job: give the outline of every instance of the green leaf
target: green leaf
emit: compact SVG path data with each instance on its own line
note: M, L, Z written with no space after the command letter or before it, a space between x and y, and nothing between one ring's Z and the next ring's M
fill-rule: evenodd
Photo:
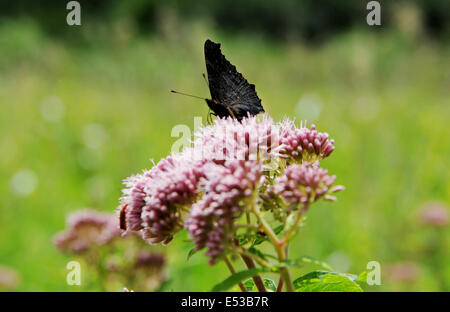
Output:
M275 292L277 287L276 286L276 285L274 281L270 279L264 278L263 281L266 288Z
M282 224L274 228L274 230L275 234L279 234L284 228L284 225Z
M342 274L334 272L322 271L313 271L302 276L296 279L293 283L296 291L305 292L362 292L361 288L355 281L357 276L349 274Z
M289 229L293 226L296 218L296 214L294 213L290 213L292 214L289 214L286 220L286 228Z
M261 251L254 247L252 247L248 248L248 250L249 252L258 256L262 258L262 259L266 259L265 254L261 252Z
M331 272L327 271L316 270L308 273L294 280L293 283L295 288L300 287L303 282L308 281L314 279L318 279L322 276L327 274Z
M247 237L239 237L238 240L238 245L241 246L242 246L248 243L248 241L249 241Z
M321 266L324 269L331 271L333 270L332 267L325 262L319 260L309 256L303 256L303 257L296 259L287 259L282 262L286 263L289 266L301 267L305 264L313 264Z
M256 239L254 241L252 245L252 247L260 244L268 240L268 237L264 235L258 234L256 235L258 235ZM274 232L275 234L279 234L284 228L284 225L282 224L274 228Z
M186 261L189 261L192 256L196 253L198 252L196 251L199 251L194 248L193 248L189 250Z
M260 244L267 240L267 237L260 235L258 235L258 236L254 241L252 245L253 246L259 245Z
M248 248L248 250L249 252L258 256L262 258L262 259L271 258L277 260L279 259L276 256L269 254L261 252L260 250L252 246L253 247Z
M255 284L253 280L254 279L248 279L248 280L243 283L243 284L247 291L251 292L252 291L253 291Z
M232 287L245 279L255 276L261 273L268 272L273 272L275 271L267 268L261 267L259 268L255 268L238 272L228 277L228 278L221 282L215 285L212 290L214 292L226 291Z
M359 274L356 280L356 282L367 284L367 276L370 271L368 270L366 270Z

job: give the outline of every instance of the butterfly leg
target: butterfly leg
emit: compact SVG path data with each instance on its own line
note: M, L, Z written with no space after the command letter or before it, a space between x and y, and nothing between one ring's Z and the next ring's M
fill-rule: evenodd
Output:
M234 114L230 108L230 107L227 106L226 108L230 114L234 119L237 119Z
M209 109L208 111L206 119L206 122L208 125L211 124L211 116L210 118L211 113Z
M218 116L216 114L210 111L209 114L208 118L209 116L209 124L212 124L213 122L212 116Z

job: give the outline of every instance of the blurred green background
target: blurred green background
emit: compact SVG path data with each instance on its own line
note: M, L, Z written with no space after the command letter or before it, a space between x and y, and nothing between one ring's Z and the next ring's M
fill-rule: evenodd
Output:
M360 273L372 259L381 263L382 286L365 286L366 291L450 291L450 244L448 219L450 195L449 154L450 90L449 1L382 2L382 25L370 27L366 23L365 1L200 1L81 1L82 26L67 26L65 1L16 1L12 3L0 2L0 211L0 265L14 269L17 283L9 289L24 291L58 291L99 290L92 281L79 287L66 285L66 263L73 259L59 253L51 242L52 236L65 227L65 217L70 212L85 207L114 212L121 194L121 179L151 166L150 157L156 161L167 155L177 138L171 137L171 128L179 123L193 127L193 116L207 116L207 107L204 102L168 93L171 88L203 96L210 94L200 74L204 71L203 42L208 38L222 43L223 52L256 88L266 110L276 121L286 116L315 123L320 131L328 132L336 141L336 151L321 164L338 177L337 182L348 187L334 204L320 203L309 212L307 225L292 243L291 254L312 256L328 262L341 272ZM200 252L186 262L186 256L192 245L183 241L188 236L183 231L167 248L171 281L166 290L185 291L206 291L229 275L224 264L209 267ZM448 215L446 225L425 224L422 216L431 201ZM87 272L83 278L89 280L93 278Z

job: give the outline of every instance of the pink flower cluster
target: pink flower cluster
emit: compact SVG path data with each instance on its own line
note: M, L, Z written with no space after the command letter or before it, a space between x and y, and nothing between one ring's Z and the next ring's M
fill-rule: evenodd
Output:
M270 117L263 114L262 118L252 117L244 118L241 122L231 118L217 118L212 125L203 127L195 133L192 147L186 148L179 154L172 155L162 160L151 169L124 181L125 187L120 207L126 207L126 216L127 230L141 231L144 238L149 239L151 243L168 243L176 233L185 227L196 245L197 250L207 247L211 265L215 263L232 244L236 228L235 223L248 206L247 199L259 196L260 189L267 189L270 185L264 185L264 171L277 170L282 158L293 158L295 163L300 163L304 160L315 161L325 158L334 150L333 141L328 139L328 134L317 132L314 125L309 129L297 126L290 120L276 125ZM323 195L328 196L330 185L334 182L334 177L328 177L325 171L309 167L288 167L285 174L277 180L273 189L291 202L308 200L313 196L317 198ZM304 191L294 191L300 183L307 184ZM267 166L268 161L272 161L275 165Z
M334 140L329 140L329 135L326 133L321 133L316 130L316 126L313 124L310 129L303 127L297 128L292 120L285 120L280 130L280 135L282 148L280 152L283 155L291 158L297 161L306 161L313 162L328 157L333 151L335 149L334 145Z
M279 143L279 129L267 115L263 115L260 120L254 117L245 118L240 121L230 118L217 118L211 126L200 128L194 135L193 148L184 151L185 156L190 159L199 160L205 162L213 161L216 163L222 163L226 160L231 160L235 159L242 160L246 160L267 159L279 156L279 151L281 147Z
M113 215L92 210L82 210L70 214L67 220L68 230L58 233L54 238L54 243L61 251L78 254L88 250L89 249L94 246L99 246L107 244L115 238L120 237L120 231L117 220Z
M214 264L233 240L235 232L234 221L240 217L246 206L244 202L246 198L250 198L258 187L265 180L262 176L261 164L257 161L234 160L225 162L224 166L210 165L205 165L206 175L207 179L204 180L204 196L196 203L192 207L191 213L186 222L186 227L196 246L196 251L205 247L209 249L205 254L210 257L210 264Z
M423 224L434 227L444 227L448 226L450 219L450 210L447 204L443 202L435 201L430 201L423 204L420 210L420 218Z
M125 185L129 187L123 191L125 195L122 199L122 205L127 205L126 216L126 220L127 228L134 231L143 230L143 235L145 239L150 239L152 243L157 243L162 242L165 244L171 241L175 233L182 229L184 225L183 218L183 207L186 207L194 201L197 195L197 184L203 175L203 171L194 163L181 158L168 157L162 160L150 170L140 175L131 177L125 180Z
M93 210L82 210L70 214L67 221L67 228L54 236L54 244L62 253L75 255L85 260L89 267L99 272L99 283L112 283L119 282L140 290L156 290L166 279L164 271L166 264L165 255L156 251L142 240L136 232L122 233L119 227L119 219L112 213L104 213Z
M277 178L275 183L269 191L282 196L286 202L293 204L308 203L315 201L323 196L328 200L336 200L336 198L330 194L343 190L343 186L337 186L330 188L333 183L334 183L336 176L329 176L327 170L322 169L317 166L306 163L300 165L294 164L287 167L282 176Z
M166 261L164 255L158 253L146 251L140 251L137 256L136 263L135 261L134 267L137 268L144 268L150 270L160 269L165 265Z

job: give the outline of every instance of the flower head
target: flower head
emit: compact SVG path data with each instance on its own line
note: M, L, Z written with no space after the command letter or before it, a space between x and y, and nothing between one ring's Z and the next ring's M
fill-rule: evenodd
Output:
M183 228L184 216L189 207L195 200L197 196L197 184L203 175L202 170L196 166L195 162L189 162L182 159L177 159L171 158L164 161L164 170L160 170L158 173L144 181L143 191L146 195L145 200L145 205L142 209L141 219L143 223L144 233L143 231L144 238L151 239L152 244L162 242L166 244L173 238L173 235Z
M20 277L17 271L12 268L6 266L0 265L0 291L11 291L16 290L20 283Z
M421 219L422 223L429 226L438 227L446 227L449 223L449 211L448 206L444 203L433 201L424 204L421 209L420 214Z
M322 133L317 131L315 125L312 125L310 129L302 126L298 128L293 121L285 120L280 126L280 140L282 147L280 153L286 157L289 157L299 163L303 161L313 162L320 160L329 156L335 148L334 145L334 140L330 140L328 133Z
M133 176L123 181L126 187L123 191L124 196L121 199L120 207L126 207L125 214L127 230L135 231L142 230L144 239L151 239L151 243L168 243L176 232L183 228L183 207L193 202L196 197L197 191L197 183L202 176L202 172L196 163L187 160L181 157L168 157L162 160L151 169L139 175Z
M401 282L410 283L416 281L420 274L420 267L416 263L409 261L405 261L401 262L393 263L387 265L386 271L387 271L386 277L392 282Z
M165 275L164 270L166 263L165 256L164 258L163 254L147 251L141 250L137 255L136 260L132 268L131 267L132 276L131 280L129 284L133 284L135 289L144 289L148 290L153 291L157 289L161 286L163 282L167 280Z
M277 178L275 184L271 187L270 192L280 196L287 202L292 204L307 203L315 201L321 197L323 197L328 200L335 200L337 199L329 194L343 190L343 186L338 186L331 188L331 186L334 182L336 177L328 175L328 171L320 168L316 165L310 165L308 162L301 165L294 164L287 167L282 176Z
M91 247L105 245L115 238L120 236L120 231L117 218L111 214L99 212L92 210L82 210L70 214L67 220L68 229L57 234L54 238L54 243L58 248L64 252L75 253L80 253L89 250Z
M125 180L124 183L127 187L127 188L123 190L124 195L121 200L121 204L119 207L119 209L125 208L125 221L127 230L138 231L142 229L142 220L141 218L142 210L146 203L145 200L146 194L144 191L145 183L148 177L142 174L141 175L133 176Z
M263 115L261 119L253 116L238 121L232 118L217 118L212 125L200 128L194 135L193 149L189 150L192 154L192 159L207 161L213 161L217 163L222 163L226 160L245 160L268 159L272 157L278 156L278 128L270 117Z
M254 191L263 180L262 175L261 164L256 161L250 161L237 160L233 161L226 161L225 166L215 165L212 164L207 167L203 198L193 205L190 216L186 223L186 227L196 246L196 251L204 248L208 248L206 255L210 257L209 264L214 264L224 252L229 247L233 244L233 238L236 230L234 224L235 220L239 218L245 209L245 199L251 197Z
M161 269L165 264L165 258L163 254L147 251L140 251L137 256L137 258L134 266L137 268L145 268L149 270Z

